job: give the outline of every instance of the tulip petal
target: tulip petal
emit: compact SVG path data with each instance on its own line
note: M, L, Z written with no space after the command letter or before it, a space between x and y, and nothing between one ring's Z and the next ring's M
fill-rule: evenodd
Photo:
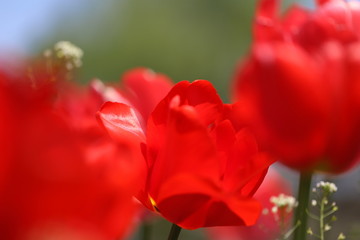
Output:
M186 81L182 81L175 85L168 94L163 100L159 102L155 109L150 116L147 123L147 131L148 155L147 161L149 166L151 166L153 161L156 159L156 155L159 148L160 150L165 143L166 129L166 125L168 120L169 110L170 101L171 101L177 96L184 91L191 84Z
M262 182L267 172L268 167L272 164L275 160L266 154L259 153L256 141L252 134L246 129L241 129L236 135L236 139L233 144L231 153L227 162L227 166L224 175L224 182L226 182L226 186L231 192L237 191L241 191L241 195L249 197L253 195L256 191Z
M162 193L157 206L161 214L170 221L186 229L194 229L202 227L237 225L250 225L254 224L260 212L260 205L256 200L234 196L222 195L221 189L208 179L200 178L195 175L188 175L184 174L175 176L165 183L162 188Z
M159 186L168 179L177 174L181 174L185 173L190 174L195 174L202 177L208 177L212 179L218 179L220 175L219 167L220 163L217 157L214 145L206 129L200 121L194 108L189 106L182 106L170 110L169 115L169 121L166 127L166 138L163 143L162 150L156 158L153 166L151 180L151 186ZM158 188L150 189L150 194L156 199ZM154 132L148 131L148 135L157 134L156 128Z
M255 18L253 30L254 37L256 41L262 41L277 38L281 35L278 34L278 28L279 28L277 12L279 4L279 0L261 0L259 3L257 10L255 14Z
M133 141L138 144L145 141L145 137L143 131L135 113L133 109L126 105L121 103L106 102L97 114L97 118L100 124L110 135L112 137L123 142Z
M160 102L151 115L148 122L147 131L148 145L151 153L154 150L161 148L165 143L164 135L166 137L166 126L168 121L169 109L171 103L175 97L179 99L178 105L186 104L194 107L194 112L195 110L201 125L202 123L206 129L219 115L222 109L222 103L213 86L208 81L202 80L198 80L191 83L184 81L177 83L166 97ZM152 156L148 159L150 161L156 157Z
M219 114L221 113L222 109L222 102L215 89L209 81L203 80L197 80L190 84L187 90L186 97L189 105L194 106L195 109L203 123L207 126L212 123L219 118Z
M310 16L310 12L302 7L297 5L293 5L287 12L284 18L282 23L284 31L290 34L291 35L297 35L304 23L308 20Z
M256 15L258 17L265 17L269 19L274 19L277 17L277 13L279 5L279 0L260 0L257 8Z
M145 68L136 68L125 73L122 78L128 96L133 105L141 114L144 119L148 119L148 117L160 100L164 98L171 88L173 84L169 78L165 74L156 73L149 69Z

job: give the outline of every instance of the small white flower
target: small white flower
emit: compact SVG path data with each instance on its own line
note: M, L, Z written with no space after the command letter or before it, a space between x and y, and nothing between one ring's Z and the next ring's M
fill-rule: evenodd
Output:
M317 205L317 201L316 200L312 200L311 203L312 206L316 206Z
M274 204L277 208L281 209L285 209L287 211L285 212L290 212L297 206L297 202L295 198L291 196L283 195L285 194L281 194L278 196L273 196L270 198L270 202Z
M338 240L345 240L346 238L344 234L342 233L340 233L337 239Z
M317 189L318 188L322 188L325 192L326 191L330 193L333 193L337 191L337 188L335 184L330 182L327 182L321 181L316 184Z
M271 212L273 213L277 213L278 209L278 207L274 206L273 208L272 206Z
M54 47L55 53L56 51L56 56L61 59L65 59L68 62L66 67L70 70L75 67L79 67L83 64L81 60L83 56L83 51L78 47L71 43L67 41L61 41L57 43L56 43Z
M324 229L326 231L327 231L331 230L331 226L327 224L325 224Z

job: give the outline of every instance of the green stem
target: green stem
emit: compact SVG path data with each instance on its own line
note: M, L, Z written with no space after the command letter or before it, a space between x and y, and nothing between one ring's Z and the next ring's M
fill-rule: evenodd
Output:
M299 204L297 208L295 213L295 217L294 226L299 225L295 230L294 236L294 240L305 240L306 238L307 224L307 217L306 210L308 206L309 201L310 189L311 185L312 173L306 172L304 172L300 174L299 188L298 191L298 200Z
M149 221L144 220L141 227L142 236L142 240L149 240L151 239L151 235L152 225Z
M280 240L285 240L286 229L285 226L285 211L286 210L282 209L279 211L280 221L279 219L280 231Z
M320 210L320 240L324 240L324 230L325 232L324 223L324 210L325 202L326 198L323 197L321 201Z
M179 236L181 231L181 227L177 226L179 225L173 224L170 231L168 238L168 240L177 240Z

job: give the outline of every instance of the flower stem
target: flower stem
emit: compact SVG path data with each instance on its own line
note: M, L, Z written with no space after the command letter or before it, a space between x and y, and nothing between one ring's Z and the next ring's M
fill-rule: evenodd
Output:
M300 175L299 187L298 192L298 198L299 204L297 208L295 213L295 217L294 226L298 225L298 226L295 230L294 236L294 240L302 240L306 239L307 223L307 217L306 210L308 206L309 201L310 189L311 185L312 173L306 172L302 172Z
M320 240L324 240L324 233L325 229L324 224L324 212L325 200L327 199L323 197L321 201L320 210Z
M182 228L175 224L172 224L172 225L168 238L168 240L177 240L178 238Z
M149 240L151 239L151 235L152 225L150 222L145 220L142 224L141 228L142 236L142 240Z

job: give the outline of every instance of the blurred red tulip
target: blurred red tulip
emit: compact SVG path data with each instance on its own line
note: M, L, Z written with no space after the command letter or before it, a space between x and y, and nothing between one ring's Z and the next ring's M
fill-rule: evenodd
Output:
M297 5L292 6L282 18L278 13L280 9L279 4L281 0L260 0L256 13L254 24L254 37L256 42L263 41L278 41L293 42L300 45L304 49L317 51L320 46L328 41L335 40L342 44L347 44L359 40L360 36L360 3L355 0L346 1L344 0L317 0L318 8L313 12Z
M124 88L123 93L129 100L134 108L139 111L141 115L146 122L150 114L161 99L163 99L170 90L173 85L172 81L166 75L159 73L154 73L151 69L143 68L136 68L126 72L122 78Z
M147 120L150 114L154 109L157 103L167 95L173 85L173 84L170 78L163 74L154 72L150 69L141 67L132 69L124 73L121 79L122 83L122 87L116 86L110 86L104 85L101 81L97 80L92 81L91 86L93 90L99 94L103 102L109 101L123 103L132 107L136 112L142 126L145 128Z
M264 209L262 214L254 226L246 227L247 226L233 227L216 227L207 229L207 232L211 240L271 240L279 238L281 233L280 223L278 219L276 219L271 211L273 206L270 201L270 197L281 195L279 194L292 195L289 183L274 169L270 169L263 182L254 196L254 198L260 201ZM290 212L283 223L286 231L286 225L290 225L292 213Z
M86 239L101 240L122 238L131 226L134 207L132 195L136 189L137 176L141 173L141 168L134 159L129 158L127 147L114 142L101 128L96 125L95 110L101 103L95 104L89 95L83 98L76 90L68 91L68 86L64 92L53 92L60 87L57 83L31 77L20 77L16 79L5 74L0 75L0 111L1 115L0 126L1 161L0 180L0 234L2 239L17 240L48 239ZM67 96L63 95L67 91Z
M235 92L239 117L251 126L262 145L276 155L286 165L301 171L309 171L316 170L332 173L341 173L352 167L359 161L360 139L360 38L360 2L346 2L341 0L319 1L319 6L313 13L298 7L291 9L283 20L276 15L277 1L273 0L261 0L257 14L255 28L255 40L250 55L237 69Z
M235 225L250 225L254 224L259 215L261 208L259 203L251 197L260 185L272 161L265 153L259 153L255 139L246 129L237 130L230 119L226 117L231 107L223 104L215 90L209 82L201 80L191 83L184 81L175 85L169 93L157 106L150 116L145 134L133 109L124 104L107 102L99 112L98 118L113 138L133 146L134 150L138 152L139 158L146 158L148 170L146 183L138 197L141 202L151 210L157 212L169 221L187 229L193 229L210 226Z

